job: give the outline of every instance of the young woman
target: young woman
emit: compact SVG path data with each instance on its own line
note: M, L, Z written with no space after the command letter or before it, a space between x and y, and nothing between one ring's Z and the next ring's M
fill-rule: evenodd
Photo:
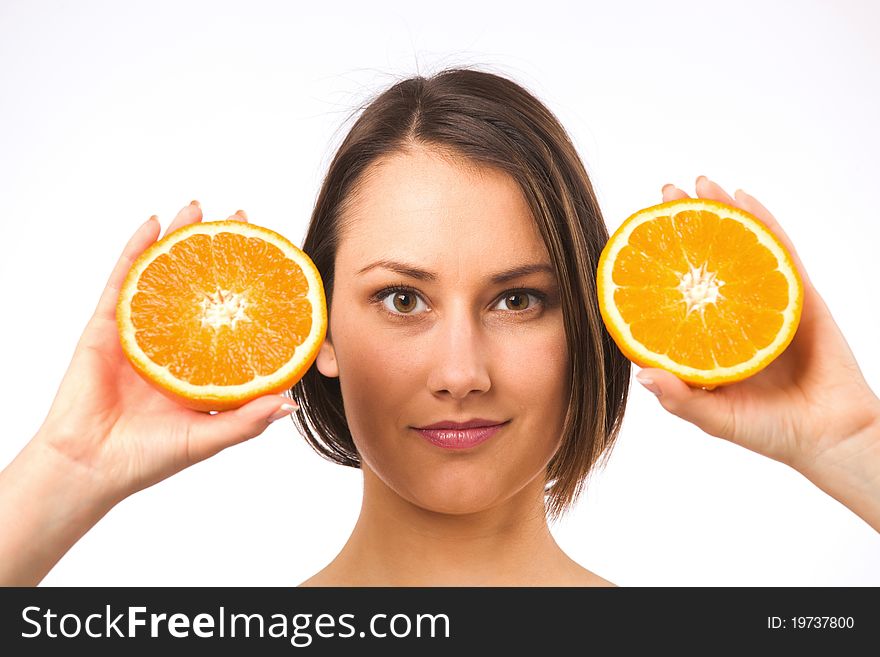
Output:
M294 399L269 395L234 411L209 416L179 407L143 382L127 363L118 345L114 312L119 286L134 258L158 238L159 226L153 217L130 240L83 335L44 424L0 478L0 583L35 585L85 532L120 500L226 448L260 434L269 423L293 412L298 429L325 458L363 470L364 484L361 514L343 551L305 585L609 585L607 581L571 560L553 540L547 523L572 505L588 472L608 454L619 431L627 397L630 366L603 329L595 292L595 269L608 234L587 174L563 128L539 101L511 80L475 70L453 70L400 82L377 97L362 113L330 164L303 247L321 271L330 310L329 332L314 366L290 393ZM738 190L734 198L702 176L696 194L743 208L765 222L793 253L806 287L801 325L789 348L765 370L743 382L709 391L691 388L667 372L646 368L638 376L666 409L710 433L790 465L880 531L880 401L867 385L845 340L776 220L756 199ZM202 219L197 203L182 209L168 230ZM685 197L685 192L667 184L663 200Z

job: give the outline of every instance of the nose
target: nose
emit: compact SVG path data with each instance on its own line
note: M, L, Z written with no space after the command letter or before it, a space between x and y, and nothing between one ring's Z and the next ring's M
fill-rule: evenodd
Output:
M463 309L460 311L450 312L435 325L435 339L430 346L432 350L431 359L431 367L427 384L434 395L448 396L458 400L464 399L470 394L476 394L488 391L491 383L488 367L489 355L484 333L478 319L472 317L470 313Z

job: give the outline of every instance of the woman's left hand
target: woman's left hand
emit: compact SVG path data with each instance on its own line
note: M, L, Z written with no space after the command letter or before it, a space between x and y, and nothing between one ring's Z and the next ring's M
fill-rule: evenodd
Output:
M757 217L781 240L794 259L804 284L804 299L801 319L796 334L786 350L764 369L747 379L710 390L690 386L669 372L655 368L642 368L637 377L643 385L656 394L661 405L668 411L694 424L709 434L720 437L791 466L827 490L834 485L817 482L832 471L862 469L872 480L872 486L880 486L880 402L865 380L853 354L824 301L812 284L791 242L770 212L756 199L738 189L733 199L717 184L700 175L696 184L696 195L738 207ZM685 192L670 184L663 188L663 202L688 197Z

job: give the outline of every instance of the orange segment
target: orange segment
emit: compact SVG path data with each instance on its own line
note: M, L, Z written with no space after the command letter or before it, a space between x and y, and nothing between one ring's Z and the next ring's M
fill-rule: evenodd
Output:
M654 262L675 272L687 271L687 263L681 242L674 229L671 216L657 216L653 222L645 222L635 226L629 240L629 244L643 253Z
M233 221L199 223L183 227L149 247L133 265L123 285L116 310L122 349L137 371L149 382L185 405L200 410L227 410L264 394L283 392L299 380L313 363L326 332L327 317L323 286L319 273L308 256L278 233L250 223Z
M617 263L612 272L615 284L622 286L647 286L666 285L670 287L677 286L679 278L677 271L659 262L655 259L630 245L625 245L619 255Z
M600 310L607 329L625 355L642 367L659 367L669 370L683 380L709 388L749 377L773 361L790 343L799 322L803 298L803 285L790 255L776 237L757 218L737 208L711 200L686 198L643 209L625 220L608 241L600 258L597 277Z
M691 263L701 263L707 260L708 254L719 227L720 221L719 216L711 212L700 210L683 210L676 213L673 219L676 235L687 260Z

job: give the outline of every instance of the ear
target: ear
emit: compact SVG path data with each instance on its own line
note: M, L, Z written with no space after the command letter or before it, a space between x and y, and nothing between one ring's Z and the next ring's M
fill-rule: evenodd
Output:
M318 370L321 374L330 378L335 378L339 376L338 366L335 354L335 350L331 342L329 337L326 337L320 348L316 359L316 363Z

